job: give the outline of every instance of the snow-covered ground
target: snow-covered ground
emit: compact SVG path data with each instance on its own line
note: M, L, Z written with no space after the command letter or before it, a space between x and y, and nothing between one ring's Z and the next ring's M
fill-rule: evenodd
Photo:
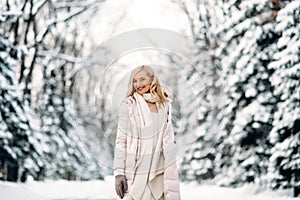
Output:
M83 200L87 199L94 200L110 200L115 199L114 182L112 177L108 177L103 181L88 181L84 182L74 181L69 181L61 180L57 181L29 182L24 184L20 183L0 182L0 199L3 200ZM205 185L189 184L181 184L182 200L294 200L298 198L291 198L291 190L287 191L262 191L253 185L249 185L236 189Z

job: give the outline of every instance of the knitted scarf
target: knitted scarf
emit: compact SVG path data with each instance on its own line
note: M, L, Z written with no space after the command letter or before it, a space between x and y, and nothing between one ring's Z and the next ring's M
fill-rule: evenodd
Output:
M153 97L150 93L146 93L142 95L141 95L136 92L133 95L137 103L138 110L140 118L140 123L142 128L150 125L152 121L150 114L150 110L146 102L147 101L153 103L155 103L159 101L158 97L156 96Z

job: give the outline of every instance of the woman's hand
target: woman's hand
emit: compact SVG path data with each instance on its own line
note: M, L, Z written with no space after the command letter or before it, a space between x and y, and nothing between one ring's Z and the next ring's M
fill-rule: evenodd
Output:
M123 198L128 188L127 183L127 181L125 175L119 175L115 176L115 188L117 195L121 198Z

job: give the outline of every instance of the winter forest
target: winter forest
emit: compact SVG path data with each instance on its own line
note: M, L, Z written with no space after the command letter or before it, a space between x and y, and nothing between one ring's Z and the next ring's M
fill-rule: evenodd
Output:
M119 104L126 92L128 76L133 68L143 64L152 65L161 81L169 90L173 99L173 124L176 140L179 145L177 161L181 183L209 184L223 187L236 188L251 183L260 188L273 190L290 189L293 197L300 197L300 187L300 0L169 0L155 6L161 10L162 14L147 17L155 22L138 26L139 18L144 13L134 7L136 0L116 2L112 8L105 6L113 0L1 0L0 11L0 182L14 182L21 184L29 181L60 180L80 181L101 180L113 174L112 165L117 127L116 120ZM136 32L151 33L157 41L144 43L134 36ZM165 43L173 48L164 49L154 45ZM168 15L176 16L177 23L168 21ZM188 47L175 37L187 39ZM127 16L134 16L130 24ZM151 1L147 4L150 10Z

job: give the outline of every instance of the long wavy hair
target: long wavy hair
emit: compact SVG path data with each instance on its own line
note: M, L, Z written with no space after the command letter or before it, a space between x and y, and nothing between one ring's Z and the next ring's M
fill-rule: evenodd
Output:
M151 78L152 78L152 82L150 86L150 94L155 96L156 94L159 100L159 104L161 104L166 101L167 101L169 96L165 90L161 85L153 69L148 65L143 65L138 67L137 67L132 71L128 85L128 90L126 94L126 97L133 96L134 92L136 92L133 83L134 76L138 73L142 71L145 71L147 75Z

